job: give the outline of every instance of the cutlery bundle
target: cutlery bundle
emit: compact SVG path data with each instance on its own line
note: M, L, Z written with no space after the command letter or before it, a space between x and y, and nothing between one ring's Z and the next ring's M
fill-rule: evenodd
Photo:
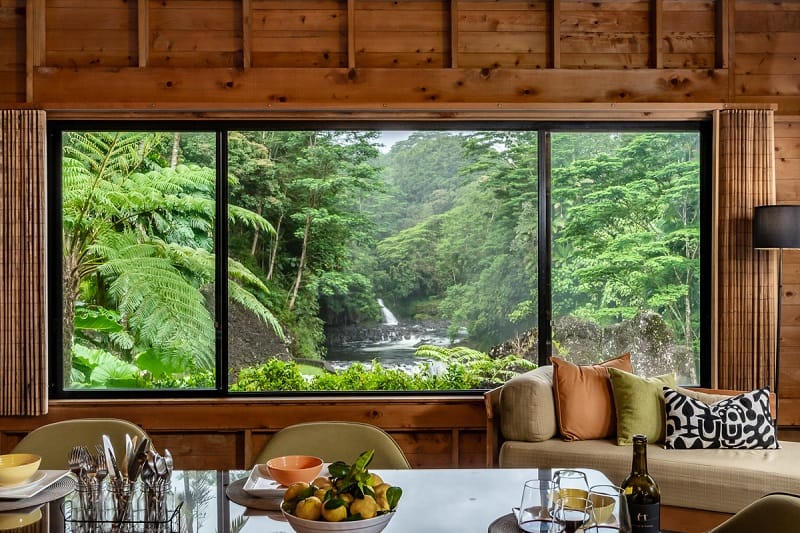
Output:
M69 520L73 526L79 523L78 531L89 533L107 532L122 533L144 531L150 533L164 533L173 531L172 517L177 514L172 499L171 480L173 469L173 459L169 450L164 450L163 456L151 447L150 439L126 436L124 450L115 450L108 435L103 435L101 444L96 444L93 454L87 446L77 446L72 449L68 459L70 469L76 480L76 487Z

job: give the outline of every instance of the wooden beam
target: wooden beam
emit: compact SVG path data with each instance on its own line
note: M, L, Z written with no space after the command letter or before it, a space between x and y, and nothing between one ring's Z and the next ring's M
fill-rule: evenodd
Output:
M651 68L662 69L663 65L663 0L651 0L650 7L650 23L651 31L650 54L650 59L649 63Z
M35 72L36 88L35 100L43 105L90 109L114 104L121 110L138 106L208 110L236 107L264 109L290 107L338 106L344 108L373 103L388 104L440 104L468 102L485 106L489 104L589 102L624 103L666 102L685 103L723 103L728 85L728 72L723 70L649 69L597 70L565 69L556 70L482 69L404 69L252 68L247 70L227 68L150 68L144 69L119 68L109 69L40 68Z
M356 67L355 34L356 34L355 21L355 0L347 0L347 53L348 69L352 69Z
M150 53L150 28L149 24L150 20L149 0L138 0L138 23L137 27L138 33L138 66L141 68L147 67Z
M26 102L31 103L35 101L35 72L37 68L44 65L46 54L46 4L45 0L28 0L26 3Z
M729 60L729 33L730 15L729 0L718 0L715 4L715 68L728 68Z
M553 0L550 13L551 37L550 47L551 51L548 63L550 68L559 69L561 65L561 51L560 42L561 38L560 27L561 12L560 7L561 3L560 0Z
M459 30L458 26L459 8L458 9L459 0L450 0L450 53L451 57L450 66L452 68L458 68L459 42Z
M251 0L242 0L242 64L244 69L249 69L252 65L252 4Z

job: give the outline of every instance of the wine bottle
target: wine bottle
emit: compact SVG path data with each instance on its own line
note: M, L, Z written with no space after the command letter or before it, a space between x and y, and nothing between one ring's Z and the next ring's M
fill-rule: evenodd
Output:
M660 491L654 479L648 474L647 465L647 437L643 435L633 435L633 457L631 471L621 485L626 496L632 527L632 533L658 533L660 529Z

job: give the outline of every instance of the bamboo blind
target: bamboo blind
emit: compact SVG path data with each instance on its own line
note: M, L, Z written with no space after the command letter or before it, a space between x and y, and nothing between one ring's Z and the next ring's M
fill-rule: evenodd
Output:
M774 385L777 301L777 267L775 254L754 250L752 246L752 219L755 206L776 203L773 111L762 109L734 109L721 111L719 116L718 223L718 356L719 388L745 390Z
M0 416L38 415L47 413L47 341L46 326L47 312L46 289L46 244L45 112L38 110L0 110L0 248L0 268L3 272L0 287Z

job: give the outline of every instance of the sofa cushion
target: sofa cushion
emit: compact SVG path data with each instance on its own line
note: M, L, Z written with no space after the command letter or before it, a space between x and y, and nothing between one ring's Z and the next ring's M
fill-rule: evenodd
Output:
M767 449L779 447L771 417L768 388L744 393L718 401L709 405L665 386L666 431L665 448L672 449L730 448L756 449L761 448Z
M781 450L763 450L716 449L712 450L666 450L660 445L649 444L647 448L648 470L659 485L663 504L668 505L728 513L733 513L767 493L776 492L800 493L800 442L783 441ZM550 468L564 468L581 467L599 469L614 483L620 484L631 470L632 448L619 446L612 439L604 439L568 442L555 438L537 443L513 441L502 443L499 463L501 467Z
M552 366L547 365L511 378L502 388L499 402L500 406L500 429L504 439L536 442L549 439L557 435L557 428L553 394L553 371Z
M625 371L613 368L608 368L612 386L617 420L617 444L622 445L632 444L633 435L642 434L646 436L649 443L664 443L666 423L663 387L667 386L673 389L677 387L674 375L670 374L653 377L641 377Z
M558 426L561 434L565 440L578 440L610 437L616 434L616 417L612 390L608 370L611 367L633 372L630 360L630 353L594 365L577 365L557 357L551 357L553 368L553 390Z

